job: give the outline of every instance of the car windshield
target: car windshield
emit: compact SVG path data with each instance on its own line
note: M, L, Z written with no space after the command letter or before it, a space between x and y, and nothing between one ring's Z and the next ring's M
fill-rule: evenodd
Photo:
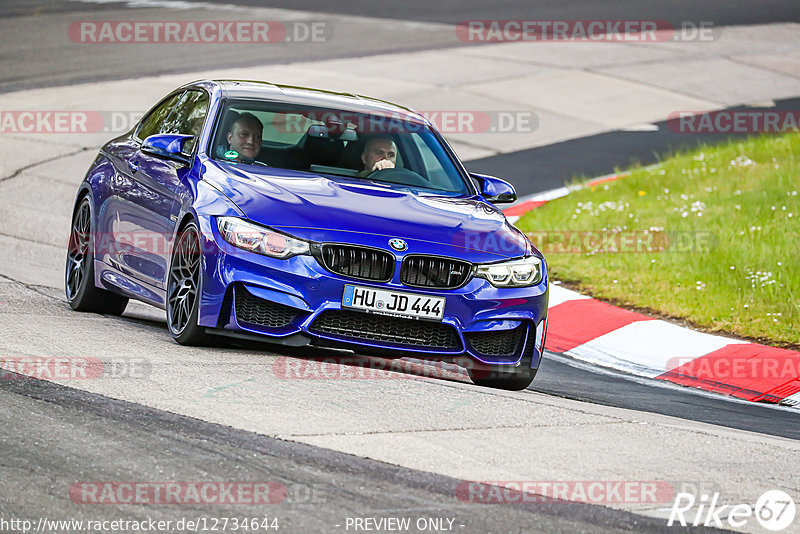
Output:
M235 164L243 163L345 177L417 189L468 195L471 191L451 157L428 126L409 115L383 112L362 113L344 110L245 100L230 100L222 106L208 152L212 158Z

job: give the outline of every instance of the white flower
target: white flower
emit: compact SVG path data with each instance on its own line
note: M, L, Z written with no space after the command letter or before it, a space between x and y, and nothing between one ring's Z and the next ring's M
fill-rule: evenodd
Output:
M740 167L753 166L757 164L747 156L742 155L730 161L730 167Z

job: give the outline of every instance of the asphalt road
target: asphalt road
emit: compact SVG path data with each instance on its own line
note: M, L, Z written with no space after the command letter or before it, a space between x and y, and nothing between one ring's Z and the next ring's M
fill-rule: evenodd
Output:
M708 22L717 26L800 21L796 0L764 0L755 5L751 1L693 0L607 0L588 2L584 0L506 1L498 2L449 0L434 2L423 0L349 0L345 2L320 2L316 0L213 0L205 2L121 2L58 0L6 0L0 4L0 31L4 50L0 57L0 92L26 88L61 85L90 81L134 78L146 75L195 71L211 68L371 55L382 52L394 52L469 45L458 40L453 26L467 19L510 19L567 20L576 19L665 20L677 27L684 23ZM184 44L110 45L101 50L89 43L75 42L68 37L68 25L75 22L109 20L254 20L323 22L326 26L324 42L283 42L264 45L242 44L209 45ZM181 9L154 9L147 5L175 6ZM297 12L285 10L306 10L313 13L298 18Z
M788 466L796 455L800 413L732 401L616 374L598 373L549 357L529 391L511 394L472 387L463 376L437 380L287 381L275 376L274 363L297 354L260 347L197 350L178 347L169 338L160 312L134 304L122 319L76 314L66 308L60 287L33 285L0 271L0 349L5 355L81 357L101 350L102 357L145 357L152 372L144 379L56 384L34 380L0 380L0 516L98 519L263 514L279 517L287 532L337 532L346 517L453 517L461 532L661 532L666 523L605 506L560 503L519 506L475 506L454 499L454 487L463 479L649 479L665 476L676 482L703 481L720 488L729 498L749 502L754 487L798 489ZM229 66L353 56L376 52L458 46L448 25L467 18L661 18L672 21L710 20L720 25L799 20L795 2L713 2L541 2L533 15L528 3L353 2L317 6L338 36L359 35L312 46L236 47L124 47L98 52L87 45L65 41L66 27L75 20L167 19L263 17L286 17L286 13L246 7L233 11L128 9L119 4L11 0L0 4L0 91ZM559 185L576 173L595 174L698 139L671 138L662 127L657 133L619 132L470 163L470 167L518 180L523 194ZM286 485L292 498L273 508L77 505L67 496L71 483L95 480L270 480ZM51 184L44 202L36 201L31 179L23 174L3 178L3 197L24 214L68 206L74 186L66 176ZM14 234L0 238L21 264L64 253L52 241L22 242ZM301 8L313 3L301 1L257 3L272 8ZM532 163L549 180L527 181ZM376 19L351 19L353 13Z
M402 468L333 451L271 438L37 380L0 380L0 426L5 429L0 439L0 517L32 520L35 525L44 514L50 519L133 520L177 521L181 518L264 517L277 518L281 532L347 532L347 518L408 517L414 526L420 518L445 518L453 521L453 531L464 533L581 532L669 532L665 522L599 506L560 501L544 503L480 504L461 501L455 492L462 480ZM277 483L285 488L285 501L265 505L231 504L141 505L77 503L67 495L72 484L111 481L168 481L245 481ZM408 532L425 532L412 527Z
M789 408L777 408L772 405L755 404L743 401L735 401L706 393L648 379L642 379L611 371L601 370L553 354L549 354L529 390L580 401L655 413L742 430L795 439L800 439L800 411Z
M661 121L653 124L654 129L633 131L617 130L502 155L469 161L469 171L499 176L513 183L520 196L528 195L561 187L576 178L592 178L608 174L637 165L648 165L660 161L663 157L702 145L712 145L736 138L746 138L752 134L703 133L693 134L682 133L675 127L671 128L667 121ZM732 110L795 112L800 104L800 99L793 98L774 102L774 106L767 108L757 106L728 108Z
M465 20L500 19L566 20L579 19L648 20L663 20L677 26L684 22L710 22L718 26L790 21L800 21L796 3L790 0L766 0L758 2L757 6L745 0L726 1L716 0L603 0L588 2L584 0L538 0L534 2L523 0L506 0L494 2L447 0L432 3L425 0L355 0L321 5L316 0L234 0L234 5L254 5L323 11L332 13L455 24ZM226 0L211 0L215 3L222 3Z
M202 0L207 4L278 8L346 15L453 24L472 19L513 19L562 20L575 19L664 20L672 23L709 21L716 25L756 24L773 22L800 21L796 3L791 0L761 0L757 6L746 0L708 0L699 2L694 0L600 0L589 2L582 0L538 0L534 2L522 0L506 0L491 2L476 0L443 0L433 3L426 0L349 0L345 2L321 2L317 0ZM71 12L80 8L78 2L67 2L60 0L6 0L0 8L0 17L21 16ZM88 0L93 11L111 9L127 4L147 4L122 0L117 2ZM160 5L179 5L179 2L164 1Z

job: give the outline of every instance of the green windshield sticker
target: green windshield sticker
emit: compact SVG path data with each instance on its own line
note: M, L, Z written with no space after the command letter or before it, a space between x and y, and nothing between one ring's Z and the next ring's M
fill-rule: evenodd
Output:
M226 151L223 156L227 159L235 159L239 157L239 153L237 151L231 150L230 151Z

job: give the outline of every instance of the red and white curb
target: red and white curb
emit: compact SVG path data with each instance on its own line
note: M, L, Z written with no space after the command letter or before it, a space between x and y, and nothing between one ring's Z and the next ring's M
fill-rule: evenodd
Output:
M546 349L589 364L613 369L648 378L662 380L750 401L780 404L800 408L800 352L777 348L699 332L608 304L551 283ZM523 215L551 200L565 196L575 190L626 177L628 172L603 176L582 184L572 185L526 197L503 211L512 225Z
M800 352L772 347L699 332L608 304L556 285L551 285L546 349L584 362L649 378L663 380L751 401L781 404L800 407Z

